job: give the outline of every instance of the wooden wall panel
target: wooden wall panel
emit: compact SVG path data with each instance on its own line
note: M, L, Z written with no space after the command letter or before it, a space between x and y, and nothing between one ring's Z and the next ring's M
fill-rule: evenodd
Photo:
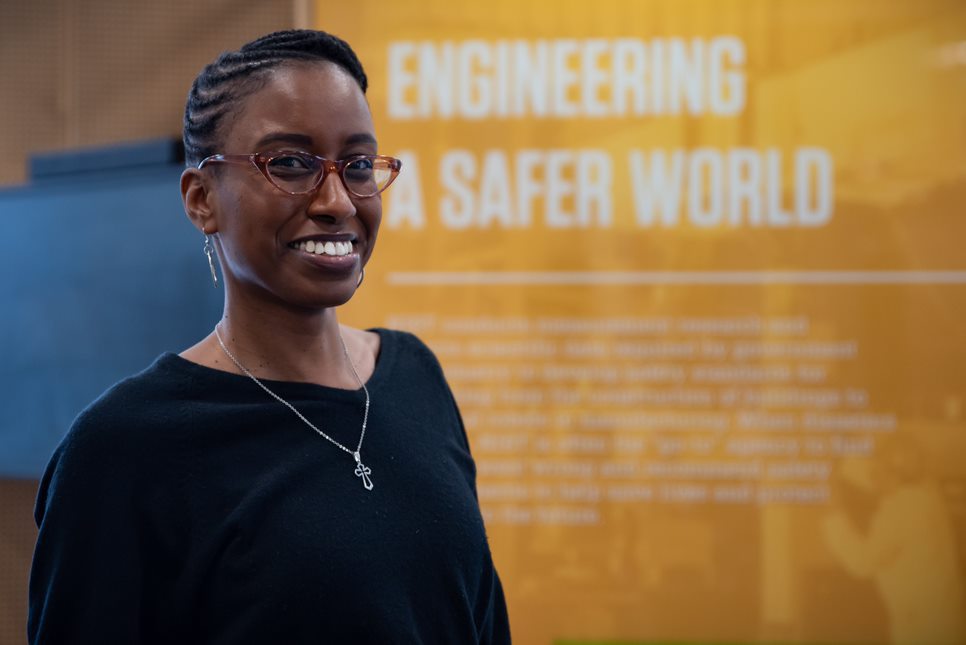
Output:
M184 103L191 81L201 68L223 50L231 49L266 32L292 27L303 3L290 0L166 0L162 2L127 2L123 0L36 0L29 2L0 2L0 141L4 142L0 163L0 185L18 184L26 180L26 157L30 153L165 136L179 136Z
M27 584L31 557L37 533L33 520L32 513L38 482L34 480L5 479L0 479L0 554L0 644L23 644L26 640Z

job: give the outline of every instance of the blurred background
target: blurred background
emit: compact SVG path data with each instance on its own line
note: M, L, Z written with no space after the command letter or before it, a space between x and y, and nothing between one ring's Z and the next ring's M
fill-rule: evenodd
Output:
M381 151L404 159L404 171L386 196L381 241L361 291L339 316L351 325L409 328L434 347L459 402L477 461L479 494L494 555L506 588L515 640L521 643L966 643L966 253L966 6L959 0L643 0L488 2L209 0L154 2L44 0L0 5L0 214L0 339L0 643L23 643L36 485L50 454L80 410L111 384L205 335L219 317L221 292L211 289L200 237L184 218L177 183L183 164L178 143L185 97L195 74L219 54L275 29L322 28L349 40L366 68Z

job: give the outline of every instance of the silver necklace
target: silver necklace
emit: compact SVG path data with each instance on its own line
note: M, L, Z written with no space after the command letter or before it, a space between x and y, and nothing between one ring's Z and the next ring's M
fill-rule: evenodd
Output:
M365 435L370 404L370 395L365 385L359 376L351 360L345 343L340 331L339 338L344 354L352 372L365 394L365 407L360 438L355 451L351 450L325 433L305 417L292 405L267 387L230 352L218 332L218 324L213 330L222 349L235 365L269 395L290 409L302 421L318 434L342 450L353 456L356 464L354 474L362 479L365 489L370 491L374 488L370 475L372 470L361 462L361 449Z

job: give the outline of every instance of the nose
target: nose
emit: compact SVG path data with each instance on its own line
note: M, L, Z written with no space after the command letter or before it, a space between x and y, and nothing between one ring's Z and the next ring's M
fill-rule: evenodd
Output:
M337 171L329 171L318 188L312 194L312 200L308 208L309 217L317 218L333 222L341 221L356 214L356 208Z

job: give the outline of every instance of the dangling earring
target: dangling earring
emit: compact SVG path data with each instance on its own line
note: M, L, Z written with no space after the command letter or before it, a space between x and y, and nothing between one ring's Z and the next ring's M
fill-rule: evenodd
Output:
M204 252L207 258L212 278L215 288L218 288L218 281L213 256L215 252L209 236L206 230L204 230L205 235Z
M360 277L357 282L357 288L361 285L364 279L364 267L360 269L361 273L360 272Z

